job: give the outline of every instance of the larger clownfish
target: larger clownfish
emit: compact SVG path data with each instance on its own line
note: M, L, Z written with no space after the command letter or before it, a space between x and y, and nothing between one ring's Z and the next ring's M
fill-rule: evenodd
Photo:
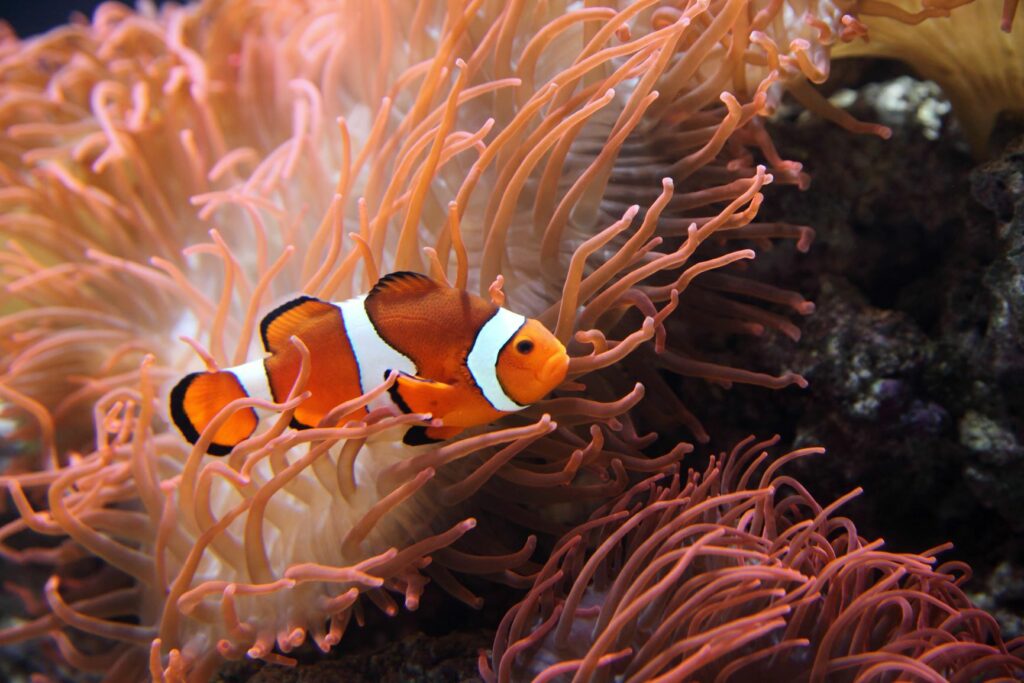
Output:
M410 428L402 440L414 445L447 439L470 427L484 424L540 400L563 381L570 363L564 346L539 322L414 272L397 272L382 277L367 295L334 304L304 295L280 306L261 320L260 331L267 357L215 372L199 372L186 375L171 391L170 411L176 425L188 441L194 444L218 412L236 398L253 397L281 402L287 398L300 369L301 353L289 339L294 335L304 343L310 353L309 398L296 408L291 426L300 429L316 426L336 405L357 397L381 383L393 369L400 373L393 387L367 406L341 419L340 424L363 417L368 410L388 406L406 413L430 413L442 426ZM217 431L206 451L221 456L255 432L259 420L253 408L236 411Z

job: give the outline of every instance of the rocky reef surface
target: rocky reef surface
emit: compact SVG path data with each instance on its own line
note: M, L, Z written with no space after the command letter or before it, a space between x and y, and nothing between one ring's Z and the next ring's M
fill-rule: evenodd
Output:
M889 549L914 552L952 540L955 547L942 557L968 561L974 569L973 599L996 615L1008 638L1021 634L1024 601L1024 469L1024 138L1011 138L989 162L974 160L949 114L935 85L913 80L891 65L859 64L846 73L857 89L835 92L858 117L882 121L894 128L890 141L853 135L795 113L773 123L772 134L784 156L804 162L814 181L806 191L778 187L768 195L763 216L812 225L818 234L809 254L768 253L757 266L777 281L798 289L816 303L816 313L803 321L799 343L781 338L761 347L760 363L769 368L787 366L805 375L811 386L766 397L744 387L710 392L707 403L716 413L707 426L716 439L764 425L793 446L824 444L829 456L799 464L801 479L825 501L861 485L866 491L846 509L866 537L885 537Z

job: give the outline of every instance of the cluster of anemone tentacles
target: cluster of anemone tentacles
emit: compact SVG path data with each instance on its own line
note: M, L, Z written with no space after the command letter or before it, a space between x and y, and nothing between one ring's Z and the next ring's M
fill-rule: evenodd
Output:
M993 616L973 607L960 586L971 574L960 561L935 566L938 547L917 555L884 551L881 539L869 542L859 536L852 521L834 514L843 503L862 492L858 489L823 508L797 480L779 472L788 461L824 452L812 447L771 459L765 449L779 439L763 443L744 442L711 462L703 473L666 471L636 484L560 540L525 598L508 612L497 631L491 663L482 659L481 670L488 681L609 680L808 681L917 680L932 681L1011 680L1021 675L1024 638L1004 644Z
M786 89L806 106L860 132L887 133L831 107L805 83L826 77L832 45L862 37L874 15L915 22L950 12L939 4L903 15L884 3L712 0L585 3L478 0L412 2L207 0L195 5L139 10L104 4L92 18L29 40L0 37L0 236L0 280L7 294L0 310L0 406L12 517L0 530L0 554L9 562L53 567L41 600L28 600L29 619L0 632L0 643L47 637L70 666L120 680L204 680L225 657L292 663L289 652L308 639L328 651L367 607L415 609L429 583L474 606L481 601L459 577L471 574L531 590L529 598L563 611L555 646L593 609L555 596L554 563L583 558L580 540L561 541L551 563L536 553L590 515L609 533L640 496L676 498L666 529L687 524L685 498L697 479L657 484L693 448L684 441L653 455L654 428L710 439L678 393L679 377L781 388L804 379L723 366L699 351L703 333L800 336L790 316L814 310L800 295L748 278L742 266L770 241L790 241L806 252L814 233L804 226L756 220L768 182L807 183L800 166L779 157L762 123ZM168 423L166 392L185 370L231 366L256 356L254 328L261 312L298 291L337 301L366 290L383 271L412 269L481 293L545 322L571 350L570 379L545 402L451 442L416 450L377 434L422 418L375 412L362 422L336 423L390 385L386 382L303 432L287 429L293 410L304 400L307 365L284 402L235 401L220 415L258 405L277 415L224 459L206 456L203 440L191 448ZM747 491L741 477L729 526L666 552L707 553L742 533L749 544L721 557L765 555L771 584L748 602L727 596L722 619L755 609L733 646L755 648L788 618L793 637L763 656L786 659L790 644L827 636L786 616L813 613L821 622L863 612L830 607L820 568L790 563L782 573L804 588L785 586L774 541L788 537L777 515L806 533L808 554L859 543L854 532L825 544L832 519L794 520L791 509L815 506L795 481L795 498ZM963 602L943 573L927 574L924 558L888 557L951 609L960 609L978 649L1012 668L1014 655ZM495 656L506 669L533 612L520 607ZM907 630L894 627L896 646L849 666L900 667ZM617 665L627 645L614 652L596 646L585 665ZM690 661L685 638L650 661ZM691 570L674 559L663 567L662 583ZM683 618L701 628L714 601ZM98 558L106 568L83 578L85 558ZM530 646L559 618L546 614ZM927 597L891 598L914 609ZM477 530L500 518L502 534ZM961 648L937 663L966 658ZM855 644L876 642L854 630Z

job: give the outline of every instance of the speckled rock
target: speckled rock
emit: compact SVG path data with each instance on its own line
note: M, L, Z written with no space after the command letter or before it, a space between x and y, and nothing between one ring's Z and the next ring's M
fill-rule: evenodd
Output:
M1024 603L1024 569L1005 561L997 566L984 583L980 590L971 594L971 599L980 607L992 613L1000 621L1004 638L1008 640L1024 635L1024 615L1021 608Z
M980 394L979 409L965 411L959 422L959 442L977 457L965 470L969 483L990 506L1008 520L1017 534L1024 531L1024 447L1021 443L1024 432L1024 417L1020 408L1024 405L1024 138L1010 145L999 158L974 170L971 175L972 196L995 215L998 252L982 275L981 286L988 300L988 313L983 326L960 335L965 355L978 370L976 393Z

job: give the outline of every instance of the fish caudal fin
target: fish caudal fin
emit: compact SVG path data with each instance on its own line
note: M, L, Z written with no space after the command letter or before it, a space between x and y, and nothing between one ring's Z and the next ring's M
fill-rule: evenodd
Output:
M199 372L186 375L172 390L170 398L170 411L175 424L189 442L195 444L204 430L222 409L231 402L249 396L236 376L232 371ZM236 445L251 435L257 427L258 419L254 410L249 408L236 411L219 427L207 449L208 454L225 455Z

